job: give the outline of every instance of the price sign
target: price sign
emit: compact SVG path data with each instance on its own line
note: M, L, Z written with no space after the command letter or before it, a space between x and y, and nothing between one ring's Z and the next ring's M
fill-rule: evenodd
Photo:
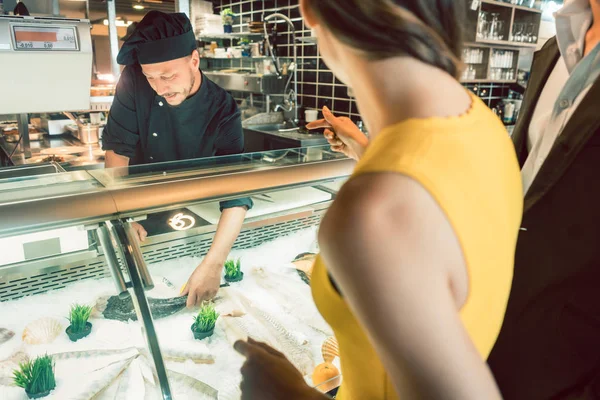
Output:
M44 50L42 51L67 50L75 51L79 50L77 40L75 27L63 27L17 26L13 26L15 46L15 50Z

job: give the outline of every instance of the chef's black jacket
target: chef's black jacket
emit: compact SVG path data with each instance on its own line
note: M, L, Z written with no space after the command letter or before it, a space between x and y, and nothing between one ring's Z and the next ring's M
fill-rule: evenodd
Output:
M111 150L130 159L130 165L145 164L237 154L242 153L244 148L244 139L240 113L236 103L230 94L203 75L201 86L197 92L178 106L171 106L151 88L139 65L135 64L126 67L123 71L116 89L115 97L111 107L107 124L103 132L102 144L104 150ZM249 209L253 206L252 199L247 198L221 202L221 209L245 206Z

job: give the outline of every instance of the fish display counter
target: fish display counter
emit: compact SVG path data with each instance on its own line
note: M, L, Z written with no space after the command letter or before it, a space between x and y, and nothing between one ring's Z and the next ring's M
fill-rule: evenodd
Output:
M310 291L311 263L318 251L317 230L320 220L354 167L354 162L323 147L315 147L138 166L121 169L61 172L0 179L0 304L0 391L2 399L239 399L243 357L233 350L233 342L250 337L264 342L283 352L310 384L327 393L341 384L336 340L315 307ZM188 310L182 287L211 246L220 213L219 202L248 197L254 202L225 266L220 288L214 300ZM132 220L144 225L149 237L140 243L132 227Z

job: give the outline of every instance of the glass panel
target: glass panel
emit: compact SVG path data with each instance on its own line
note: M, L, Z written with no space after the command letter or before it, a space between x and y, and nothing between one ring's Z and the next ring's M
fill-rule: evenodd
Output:
M233 155L189 160L138 165L129 167L87 171L109 188L140 185L184 178L220 175L228 173L250 171L265 168L274 168L292 165L303 164L344 158L345 156L332 152L328 146L310 147Z
M85 171L75 171L77 172L60 173L31 176L25 176L0 179L0 192L2 195L0 199L0 203L17 202L42 198L67 195L88 192L99 191L103 190L103 186Z
M279 212L268 212L253 217L239 236L226 260L234 262L221 272L220 287L212 304L219 315L212 332L209 325L195 324L195 317L199 316L199 308L187 309L184 304L188 297L181 293L196 268L215 268L212 264L205 263L203 258L212 244L216 221L207 222L206 210L195 210L207 224L203 228L191 229L184 234L180 232L163 232L158 236L140 243L143 257L154 282L154 288L146 293L153 313L153 320L174 398L187 394L203 394L209 398L218 392L218 398L236 399L240 397L239 386L241 379L240 368L244 360L231 348L236 340L250 337L267 343L283 352L302 373L309 385L315 368L323 362L322 348L324 343L333 333L314 305L309 285L313 260L318 251L317 230L323 211L345 181L341 179L308 187L293 188L288 190L303 189L291 196L285 197L269 192L275 203L289 204L294 201L304 201L303 205ZM327 382L319 387L332 390L337 382ZM265 208L274 206L259 194L257 201L265 201ZM238 260L242 274L236 274L235 266ZM225 277L225 270L230 270L230 277ZM275 162L284 162L286 156ZM222 266L216 265L217 272Z
M0 266L47 258L92 250L95 246L90 239L87 231L81 225L37 232L0 238Z
M114 309L116 291L114 282L104 263L104 258L93 252L91 256L70 261L47 258L25 263L18 268L5 267L0 269L0 389L2 399L10 400L27 399L25 389L14 385L13 372L28 360L41 366L45 361L36 361L40 357L48 356L55 365L53 384L41 387L40 391L51 390L49 398L58 399L81 399L104 398L116 399L143 398L160 398L160 388L156 383L152 360L144 338L142 324L137 321L108 319L106 309ZM73 306L91 307L74 315L70 312ZM52 235L53 231L39 233ZM84 315L91 312L88 320Z

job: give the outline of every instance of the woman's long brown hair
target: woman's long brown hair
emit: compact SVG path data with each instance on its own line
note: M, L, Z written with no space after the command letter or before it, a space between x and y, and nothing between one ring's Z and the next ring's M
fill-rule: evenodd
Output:
M459 77L461 70L461 56L466 9L464 0L309 0L309 6L319 20L342 42L361 51L371 59L383 59L400 55L410 56L443 70L455 77Z

